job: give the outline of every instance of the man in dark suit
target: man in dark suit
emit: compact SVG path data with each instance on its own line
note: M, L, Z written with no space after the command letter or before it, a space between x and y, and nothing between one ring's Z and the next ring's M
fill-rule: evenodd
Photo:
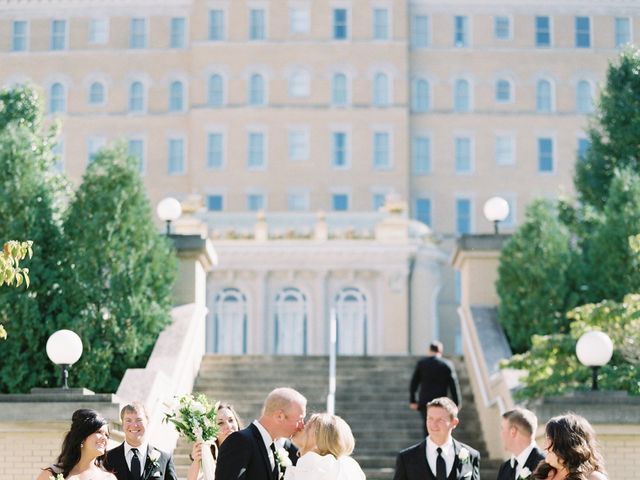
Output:
M426 424L426 405L433 399L445 396L449 396L459 408L461 398L458 380L455 368L451 362L442 358L443 350L442 342L434 341L430 344L427 356L417 362L410 384L410 408L419 411L421 415L425 436L428 435ZM416 402L416 393L419 388L418 398Z
M284 465L280 465L276 453L277 446L275 441L281 438L289 438L295 433L304 428L304 419L306 415L306 399L298 392L290 388L277 388L270 393L265 400L260 419L255 421L245 429L232 433L222 444L219 451L216 469L216 480L278 480L284 469Z
M143 404L135 402L122 407L120 416L125 437L125 441L117 447L107 452L104 464L106 469L114 473L118 480L148 480L152 479L167 480L177 480L177 476L172 458L169 454L165 453L150 445L146 437L146 430L148 418Z
M446 397L441 397L433 400L427 404L426 421L429 434L424 441L400 452L397 458L395 472L393 480L480 480L479 466L480 460L480 455L478 451L452 437L452 432L459 423L458 415L458 408L452 400Z
M535 433L537 429L537 418L532 411L518 407L502 414L501 436L505 449L512 457L501 465L498 473L497 480L516 480L520 478L527 479L545 457L535 442Z

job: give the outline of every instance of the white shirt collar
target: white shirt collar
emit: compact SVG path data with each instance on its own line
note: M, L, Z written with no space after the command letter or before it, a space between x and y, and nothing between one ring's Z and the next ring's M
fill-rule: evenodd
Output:
M513 457L518 463L515 472L515 478L518 478L521 471L524 467L527 460L532 451L536 446L535 442L533 442L528 446L521 452L517 456ZM513 466L513 461L512 464Z
M451 436L442 446L436 445L431 439L430 437L427 437L426 444L426 456L429 466L434 474L436 473L437 448L442 448L442 454L441 454L445 461L447 473L447 478L450 473L455 460L455 451L452 438Z
M275 465L275 460L270 446L274 441L269 433L264 426L262 426L258 420L254 420L253 423L258 429L265 445L268 456L271 463L272 469Z
M129 444L125 440L124 444L124 448L125 458L129 467L130 467L131 463L131 459L133 455L130 449L136 448L138 451L138 456L140 460L141 467L143 470L146 460L148 447L148 443L142 443L139 447L134 447Z

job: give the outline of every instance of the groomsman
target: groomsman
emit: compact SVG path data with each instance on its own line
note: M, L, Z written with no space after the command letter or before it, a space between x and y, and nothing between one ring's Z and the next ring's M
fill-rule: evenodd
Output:
M497 480L516 480L520 478L527 479L545 457L535 442L535 434L538 422L534 412L518 407L502 414L501 436L505 450L510 453L511 457L501 465L498 473Z
M458 380L454 365L448 360L443 358L443 344L438 341L432 341L426 357L419 360L416 365L410 384L410 408L420 412L425 435L429 435L426 429L426 404L436 398L449 396L459 408L461 398ZM416 401L416 391L419 395Z
M152 478L156 480L177 480L177 476L172 458L169 454L161 451L149 444L146 434L148 419L144 405L138 402L134 402L123 407L120 414L121 421L125 436L125 440L122 444L107 452L104 464L106 469L114 473L118 480L147 480Z
M264 402L261 417L246 428L237 432L232 433L222 444L219 451L216 468L216 480L278 480L283 470L277 459L275 454L277 446L275 442L281 438L289 438L295 433L303 429L307 401L305 397L295 390L290 388L275 388L267 397Z
M394 480L480 480L479 466L480 460L480 455L478 451L452 437L452 432L459 423L457 406L452 400L446 397L440 397L429 402L426 407L426 423L429 435L420 443L401 451L397 458Z

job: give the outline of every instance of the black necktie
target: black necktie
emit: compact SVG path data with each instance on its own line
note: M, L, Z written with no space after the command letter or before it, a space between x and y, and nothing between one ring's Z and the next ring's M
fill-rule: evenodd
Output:
M139 480L141 476L141 467L140 460L138 456L138 448L132 448L131 450L133 454L131 461L131 467L130 469L133 480Z
M270 448L273 454L274 462L274 467L272 473L272 475L275 480L279 479L279 468L278 457L277 459L275 444L271 442Z
M442 456L442 449L438 447L436 450L438 454L436 461L436 480L446 480L446 464L444 459Z
M512 473L511 478L515 480L516 475L516 471L518 464L518 463L517 459L514 459L512 466Z

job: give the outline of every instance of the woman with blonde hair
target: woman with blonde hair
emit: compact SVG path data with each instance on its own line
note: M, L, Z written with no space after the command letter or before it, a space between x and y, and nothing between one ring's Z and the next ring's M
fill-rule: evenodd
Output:
M285 473L284 480L365 480L365 475L356 461L350 456L355 446L355 440L348 424L338 416L326 413L319 413L311 416L304 429L293 437L293 441L299 448L300 457L296 465L287 467Z

